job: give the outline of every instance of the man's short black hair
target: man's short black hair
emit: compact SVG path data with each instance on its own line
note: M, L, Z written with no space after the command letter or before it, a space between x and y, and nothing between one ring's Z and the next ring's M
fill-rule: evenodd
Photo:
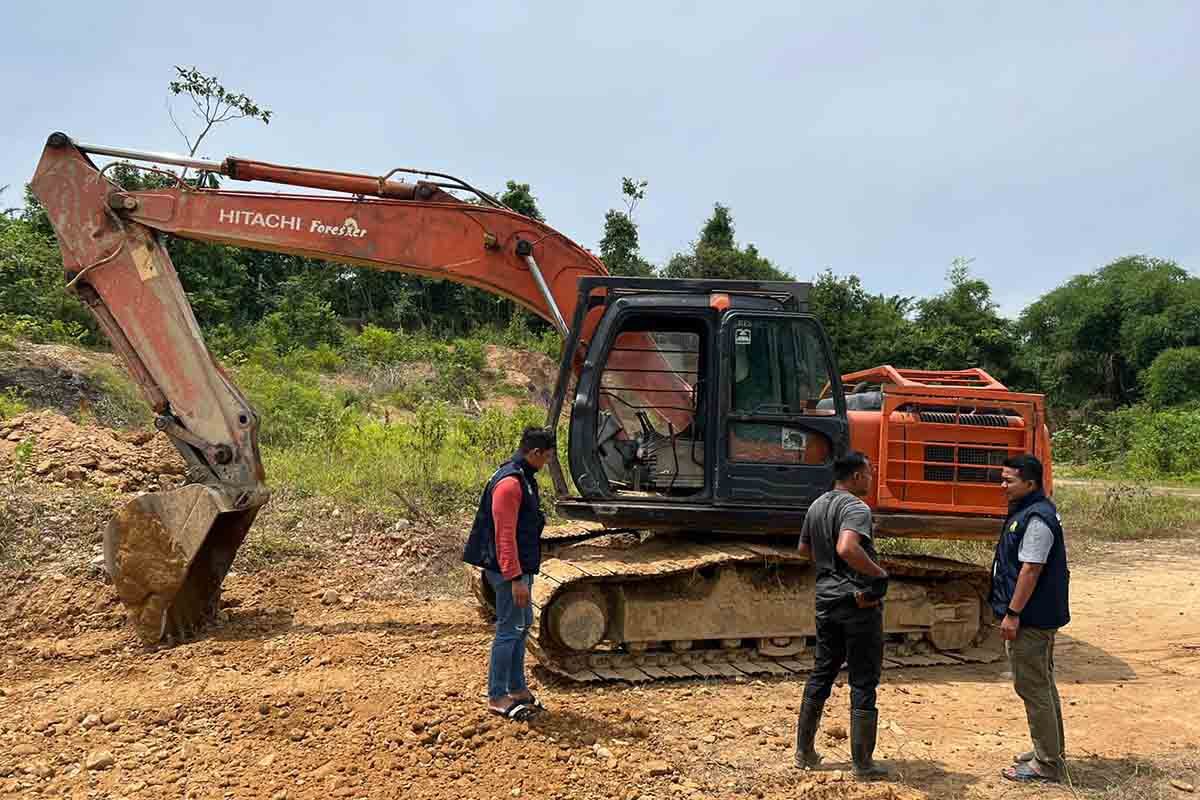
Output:
M1031 454L1024 454L1008 458L1002 462L1002 466L1014 469L1022 480L1037 482L1038 489L1043 487L1043 466L1040 460Z
M836 481L845 481L868 465L868 458L860 451L854 451L850 451L841 457L835 460L833 467L834 471L834 477Z
M556 448L556 435L554 430L547 428L530 426L524 429L519 446L520 453L527 453L535 449L552 450Z

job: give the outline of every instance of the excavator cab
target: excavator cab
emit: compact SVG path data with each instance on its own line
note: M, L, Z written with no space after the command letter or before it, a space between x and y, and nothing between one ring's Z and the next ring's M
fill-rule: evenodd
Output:
M659 529L706 527L712 530L778 532L796 524L811 501L831 485L833 456L847 449L850 433L838 374L824 329L807 311L808 284L741 281L683 281L605 277L583 278L551 418L557 420L572 365L581 363L570 415L569 464L579 496L567 496L562 472L553 468L561 513L614 526ZM578 333L587 314L600 314L589 343L580 343ZM826 385L833 402L820 403Z

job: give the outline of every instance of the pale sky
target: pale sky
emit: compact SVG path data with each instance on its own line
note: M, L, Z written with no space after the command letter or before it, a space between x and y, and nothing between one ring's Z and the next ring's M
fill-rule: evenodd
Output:
M227 155L378 174L400 165L454 173L481 187L498 190L509 177L531 184L549 224L596 251L606 209L621 207L620 177L646 178L650 187L637 215L645 257L658 265L689 245L716 202L732 207L738 237L802 280L824 269L859 275L869 290L920 296L938 291L953 257L973 257L973 271L991 283L1005 313L1013 314L1055 284L1126 254L1144 253L1200 267L1200 4L1193 2L928 2L570 3L274 2L135 3L10 3L0 39L0 181L0 207L17 206L48 134L59 129L82 141L153 150L184 150L165 109L174 64L195 65L276 112L269 126L242 120L215 131L197 154L217 159Z

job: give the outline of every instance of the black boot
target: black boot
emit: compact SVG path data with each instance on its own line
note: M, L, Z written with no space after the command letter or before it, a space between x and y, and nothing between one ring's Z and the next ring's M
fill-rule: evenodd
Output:
M796 741L795 766L802 769L816 767L821 763L821 756L814 750L814 741L823 712L824 702L805 699L798 716Z
M889 775L889 771L873 762L873 754L876 743L878 719L878 710L869 711L852 709L850 737L854 776L856 780L867 781L886 779Z

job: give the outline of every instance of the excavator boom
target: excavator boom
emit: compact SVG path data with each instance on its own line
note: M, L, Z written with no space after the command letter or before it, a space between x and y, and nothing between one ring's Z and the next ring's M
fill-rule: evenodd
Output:
M287 253L460 282L511 299L567 332L562 318L573 315L578 278L606 274L600 260L548 226L507 209L486 194L446 175L415 183L390 180L400 169L381 177L283 166L230 158L220 163L163 154L78 144L62 133L51 134L31 184L57 232L69 287L89 306L156 414L156 426L172 440L189 465L189 486L136 499L115 516L104 539L109 571L142 636L147 640L186 635L215 612L221 582L257 511L269 498L257 443L259 420L252 406L213 360L160 236L167 233L191 239ZM198 189L175 178L174 186L125 192L89 159L88 152L220 173L236 180L259 180L344 194L312 196ZM687 396L691 389L659 372L650 372L646 386ZM479 203L459 201L447 188L473 192ZM589 315L581 332L585 339L597 315Z

